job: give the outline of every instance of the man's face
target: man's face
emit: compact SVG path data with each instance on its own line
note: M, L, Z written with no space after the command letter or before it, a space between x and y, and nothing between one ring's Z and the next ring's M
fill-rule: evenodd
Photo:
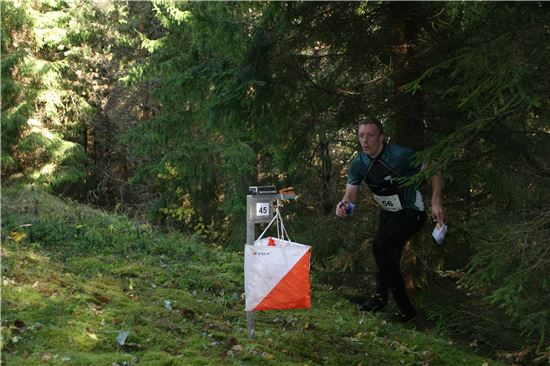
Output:
M373 158L377 157L381 151L383 147L383 143L384 137L379 131L377 126L373 124L360 124L358 130L358 135L361 146L367 155Z

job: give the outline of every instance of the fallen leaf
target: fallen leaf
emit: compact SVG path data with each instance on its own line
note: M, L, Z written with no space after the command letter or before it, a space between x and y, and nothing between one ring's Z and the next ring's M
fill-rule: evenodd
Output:
M27 235L27 234L23 232L13 231L10 234L11 239L18 243L24 239Z

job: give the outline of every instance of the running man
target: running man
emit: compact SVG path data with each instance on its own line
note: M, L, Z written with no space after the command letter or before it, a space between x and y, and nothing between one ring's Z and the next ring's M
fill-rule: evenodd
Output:
M377 312L385 308L390 290L399 310L395 317L397 321L404 323L411 321L416 317L416 312L406 292L400 266L402 252L405 242L423 226L427 218L422 197L417 186L411 185L403 187L398 183L398 178L412 176L418 173L422 167L415 166L412 161L414 150L399 145L384 143L383 125L376 118L368 117L361 120L358 127L358 138L363 150L351 163L344 197L336 206L336 216L347 217L353 210L361 182L365 181L371 190L375 200L380 205L379 224L373 243L373 252L377 267L376 291L366 302L359 307L360 311ZM439 173L431 177L432 191L432 215L438 223L443 224L445 216L441 198L441 177Z

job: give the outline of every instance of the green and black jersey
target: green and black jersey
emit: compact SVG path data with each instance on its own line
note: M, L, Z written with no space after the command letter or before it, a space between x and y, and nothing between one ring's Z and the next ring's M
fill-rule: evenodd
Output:
M423 197L415 185L411 185L403 187L396 180L401 177L409 177L419 173L421 166L415 166L413 163L414 150L394 144L384 144L383 150L375 160L362 151L352 162L349 170L347 183L351 185L360 185L363 179L371 189L375 199L380 205L382 209L389 211L398 211L404 208L413 208L424 211Z

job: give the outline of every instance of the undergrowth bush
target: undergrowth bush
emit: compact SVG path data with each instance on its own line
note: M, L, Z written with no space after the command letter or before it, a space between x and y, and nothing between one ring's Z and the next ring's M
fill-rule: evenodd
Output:
M208 259L211 254L204 246L198 244L199 239L189 235L183 242L180 234L169 229L160 235L160 230L153 228L150 224L136 222L123 215L112 215L86 207L71 201L72 209L61 200L37 191L30 187L27 187L14 196L10 188L7 193L10 197L5 200L6 209L3 213L3 221L7 225L20 221L23 217L25 222L19 224L18 230L24 232L28 237L29 242L45 243L44 248L58 249L62 248L71 254L88 253L126 255L131 256L135 253L150 255L167 255L174 259L196 259L198 255ZM17 220L10 208L16 209L19 213Z
M503 220L508 221L506 225L497 226L487 224L478 230L483 230L484 235L479 235L482 239L474 243L476 251L469 265L469 274L467 278L467 284L472 288L481 292L489 302L501 308L511 320L519 326L525 336L537 338L541 347L547 339L550 331L550 313L548 309L550 298L550 207L544 207L539 211L529 211ZM518 222L517 216L523 217Z

